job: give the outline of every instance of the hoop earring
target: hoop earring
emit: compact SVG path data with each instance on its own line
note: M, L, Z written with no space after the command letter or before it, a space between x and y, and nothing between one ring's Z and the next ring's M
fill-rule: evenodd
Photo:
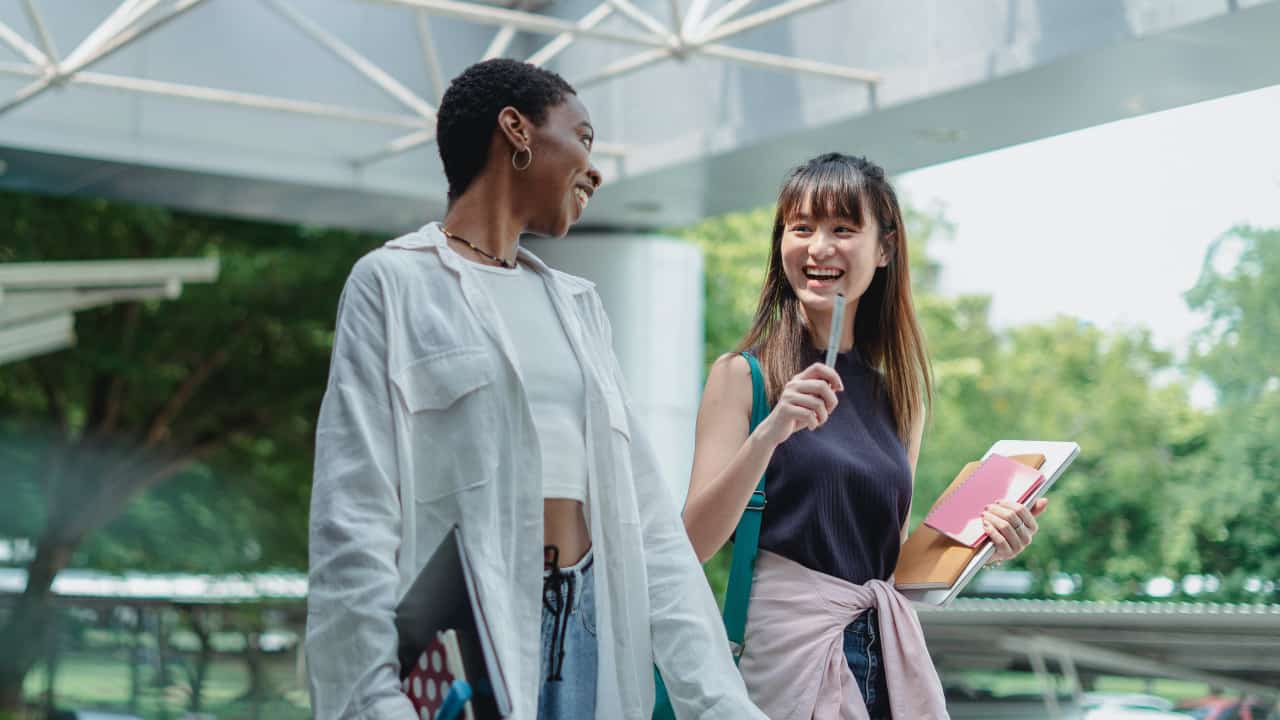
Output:
M513 168L518 171L524 171L528 169L532 163L533 155L530 147L527 146L514 152L511 160ZM521 165L517 163L517 159L522 153L527 153L528 160Z

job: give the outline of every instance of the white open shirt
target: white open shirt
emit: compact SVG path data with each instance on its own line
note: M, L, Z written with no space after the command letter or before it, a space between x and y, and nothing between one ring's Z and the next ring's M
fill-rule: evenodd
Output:
M438 224L388 242L356 263L340 298L330 375L318 422L310 533L310 569L306 653L313 712L320 719L418 720L399 686L394 607L447 531L458 523L477 573L482 603L513 698L514 718L534 720L539 687L543 519L539 448L520 373L496 307L479 285L470 264L448 248ZM592 283L551 269L523 249L520 258L543 276L584 374L586 389L586 438L589 468L587 514L594 548L599 654L596 718L648 720L654 697L652 663L657 657L679 718L765 718L750 702L729 653L727 639L710 590L686 536L677 503L658 474L656 459L627 404L605 313Z

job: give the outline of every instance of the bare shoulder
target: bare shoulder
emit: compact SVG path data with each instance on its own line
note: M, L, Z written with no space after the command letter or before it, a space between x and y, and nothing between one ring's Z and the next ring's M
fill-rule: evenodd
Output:
M708 385L715 381L726 382L735 385L741 385L745 383L748 389L750 388L750 368L746 358L740 353L733 352L723 354L714 361L708 375Z
M750 368L746 359L740 353L725 353L711 365L703 395L703 404L713 403L717 406L742 410L746 414L750 413L752 398L752 385Z

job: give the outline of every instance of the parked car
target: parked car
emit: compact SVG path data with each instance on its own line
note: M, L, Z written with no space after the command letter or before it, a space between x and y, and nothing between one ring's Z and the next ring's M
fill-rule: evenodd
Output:
M1199 720L1265 720L1275 708L1275 704L1258 698L1247 696L1243 698L1218 696L1210 696L1201 698L1186 700L1178 703L1177 708Z
M1109 704L1088 711L1082 716L1082 720L1193 720L1193 716L1181 712L1163 711L1143 706L1126 706L1122 704Z

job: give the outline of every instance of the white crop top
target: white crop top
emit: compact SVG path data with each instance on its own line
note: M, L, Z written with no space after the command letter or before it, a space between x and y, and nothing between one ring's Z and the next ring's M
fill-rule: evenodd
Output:
M523 265L511 269L471 263L505 319L507 333L514 346L538 437L542 457L543 498L567 498L586 503L587 497L587 461L585 439L585 391L582 371L541 276Z

